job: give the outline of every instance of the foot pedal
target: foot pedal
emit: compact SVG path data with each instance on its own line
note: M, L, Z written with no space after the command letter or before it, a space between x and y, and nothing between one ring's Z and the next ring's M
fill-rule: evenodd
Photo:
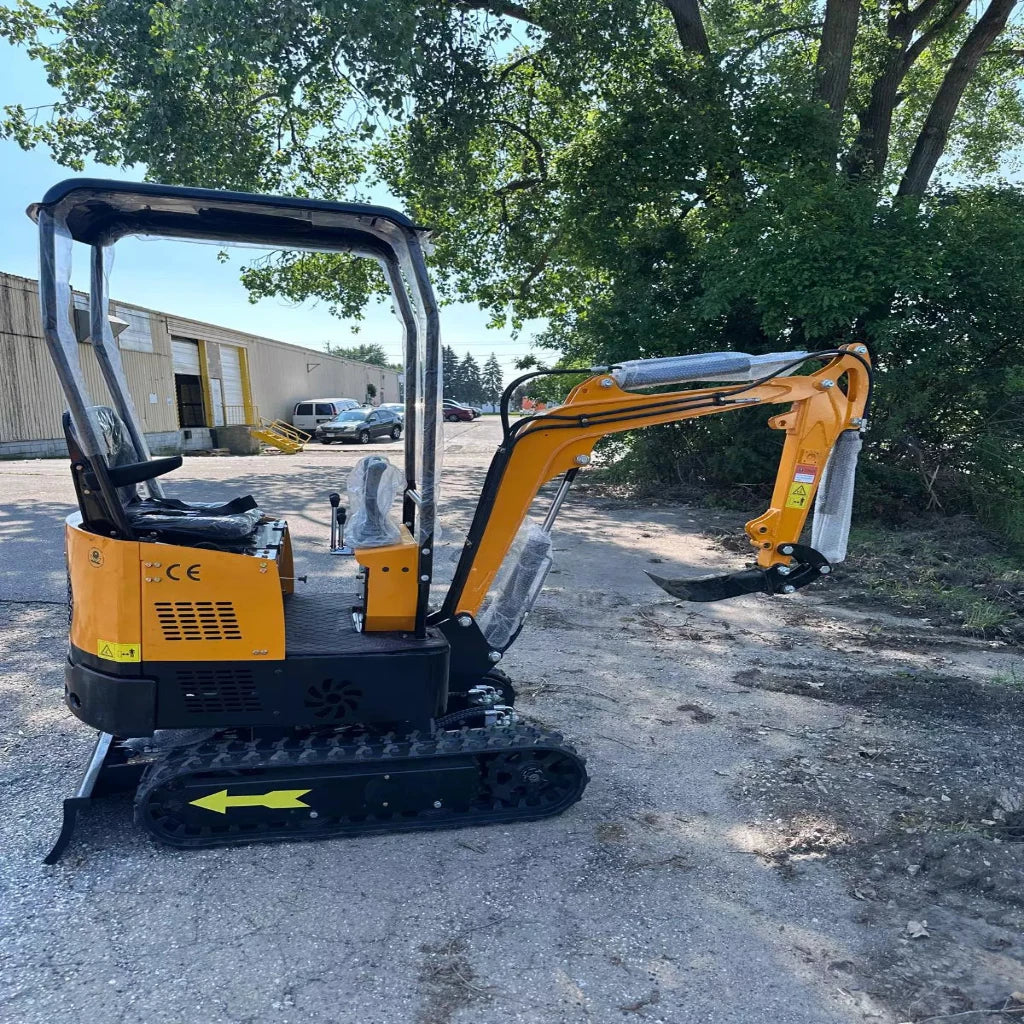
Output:
M672 596L680 600L698 602L712 602L753 593L784 594L792 593L831 571L831 565L817 550L805 545L794 544L780 546L780 553L792 556L791 565L776 565L766 569L757 568L724 575L709 575L687 579L666 579L647 572L652 581Z

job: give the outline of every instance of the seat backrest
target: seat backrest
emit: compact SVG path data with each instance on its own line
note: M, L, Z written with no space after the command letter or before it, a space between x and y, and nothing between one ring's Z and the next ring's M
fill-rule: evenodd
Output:
M106 466L111 469L138 463L143 460L136 450L129 433L121 417L109 406L95 406L88 409L104 445ZM136 484L115 488L124 506L138 499L138 489ZM72 443L79 448L70 414L66 412L63 420L66 439L71 453Z
M72 468L72 477L85 529L101 534L126 537L133 536L124 509L138 497L137 484L116 487L110 479L107 470L132 463L137 457L124 423L113 410L105 405L88 409L104 448L101 457L90 458L83 452L70 413L65 411L62 422Z

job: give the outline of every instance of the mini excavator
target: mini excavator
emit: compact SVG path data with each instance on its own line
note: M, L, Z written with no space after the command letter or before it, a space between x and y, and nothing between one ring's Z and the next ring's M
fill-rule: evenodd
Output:
M497 666L520 632L551 564L551 531L567 492L598 440L609 434L760 406L781 406L767 423L785 436L771 507L745 526L755 554L753 567L730 575L654 581L683 601L715 601L749 593L789 594L827 574L845 556L856 462L870 397L871 362L864 345L753 355L732 351L637 360L586 370L537 371L511 383L501 400L502 433L446 595L432 607L442 389L438 311L425 264L429 233L398 212L377 206L91 179L59 183L28 211L39 229L41 310L46 342L68 404L63 422L79 509L65 521L70 611L65 703L98 737L75 794L64 802L64 826L46 861L56 862L70 840L79 809L108 792L134 792L135 820L156 839L178 848L423 830L534 820L558 814L580 799L588 780L584 760L561 736L518 719L513 685ZM360 567L357 594L297 592L288 524L249 495L218 503L188 502L166 495L160 478L182 466L181 457L151 457L108 318L108 270L117 240L136 235L351 254L379 262L404 336L405 466L369 455L350 472L347 537ZM578 376L564 405L511 420L508 403L516 386L543 372ZM90 346L79 342L72 319L71 258L77 243L88 248ZM553 499L541 522L527 518L541 486L556 481ZM109 404L93 404L86 378L109 394ZM816 510L809 545L800 540L811 506Z

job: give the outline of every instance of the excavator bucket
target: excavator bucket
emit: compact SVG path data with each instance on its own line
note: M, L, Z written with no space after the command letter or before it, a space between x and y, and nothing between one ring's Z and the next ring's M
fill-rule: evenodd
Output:
M680 600L696 602L712 602L753 593L788 594L831 572L831 565L819 552L809 546L794 544L781 547L781 553L792 556L790 565L775 565L767 569L755 568L724 575L707 575L686 579L667 579L648 572L648 576L668 594Z

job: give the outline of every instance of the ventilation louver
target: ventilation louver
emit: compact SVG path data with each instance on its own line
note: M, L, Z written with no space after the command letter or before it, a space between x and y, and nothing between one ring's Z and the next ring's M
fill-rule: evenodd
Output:
M187 711L196 714L225 714L262 711L262 706L252 673L248 670L225 667L204 667L178 670L176 676L182 700Z
M164 641L192 641L242 640L242 634L233 603L229 601L201 601L193 602L180 601L176 602L156 602L155 607Z

